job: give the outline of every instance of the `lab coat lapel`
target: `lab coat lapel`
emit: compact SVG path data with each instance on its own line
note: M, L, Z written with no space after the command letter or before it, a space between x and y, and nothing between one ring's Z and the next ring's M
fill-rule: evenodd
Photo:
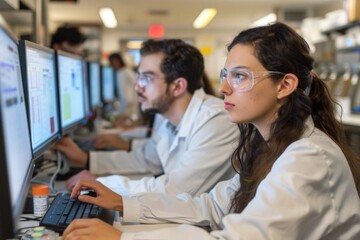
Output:
M157 137L158 139L156 148L159 155L160 160L163 164L163 166L165 165L169 155L169 148L170 148L167 135L158 135ZM167 131L166 126L167 121L163 121L162 125L159 128L159 132L161 132L163 133Z
M187 136L190 132L192 128L197 115L203 102L205 97L205 93L202 89L198 89L200 90L195 91L190 102L182 119L180 125L180 127L177 134L174 139L170 147L169 154L180 146L180 145L179 141Z

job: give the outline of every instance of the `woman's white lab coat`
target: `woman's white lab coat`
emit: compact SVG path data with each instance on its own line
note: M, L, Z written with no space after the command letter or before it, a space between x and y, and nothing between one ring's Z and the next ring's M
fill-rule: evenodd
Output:
M173 222L206 226L211 226L213 231L209 233L200 228L187 225L148 232L135 233L131 232L124 233L122 239L231 239L253 239L257 240L266 239L360 239L360 201L350 169L344 155L337 145L322 132L315 128L310 117L307 122L308 128L301 139L291 144L277 160L266 178L260 183L256 195L241 214L229 213L230 201L239 188L239 175L228 181L219 183L209 194L203 194L193 200L187 193L175 196L148 193L140 194L133 198L124 198L124 206L123 221L149 223L156 223Z

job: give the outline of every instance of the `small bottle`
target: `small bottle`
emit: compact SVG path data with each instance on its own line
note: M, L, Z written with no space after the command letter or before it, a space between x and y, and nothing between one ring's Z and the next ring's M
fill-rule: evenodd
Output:
M43 217L45 214L47 210L49 204L48 197L49 191L49 187L46 185L34 185L32 188L33 202L34 216L37 217Z

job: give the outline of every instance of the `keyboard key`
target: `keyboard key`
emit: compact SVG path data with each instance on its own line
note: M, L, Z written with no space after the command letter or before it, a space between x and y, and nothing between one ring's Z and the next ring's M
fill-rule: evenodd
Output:
M85 209L86 205L87 204L83 203L81 204L80 205L80 206L75 217L76 218L81 218Z
M72 208L75 201L75 199L70 199L72 200L69 200L65 209L63 213L64 215L68 215L70 212L71 208Z
M77 200L73 205L73 207L70 212L65 223L68 224L70 224L75 217L76 214L81 202Z
M89 218L90 212L91 212L92 204L87 204L85 210L84 211L83 218Z
M98 207L94 205L90 213L90 217L92 218L97 216L98 214L99 207L98 209Z
M58 225L63 226L65 225L66 217L64 214L62 217L61 215L60 221L59 219Z

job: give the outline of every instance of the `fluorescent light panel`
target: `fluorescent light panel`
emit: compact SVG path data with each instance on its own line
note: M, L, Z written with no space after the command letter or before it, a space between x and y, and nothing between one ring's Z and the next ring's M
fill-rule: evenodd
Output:
M104 25L108 28L115 28L117 25L118 24L114 13L112 9L110 8L102 8L100 9L99 10L99 14Z
M193 23L193 27L197 29L206 27L213 18L217 13L217 10L214 8L206 8L202 10L202 11L199 15L195 20Z
M271 13L259 19L252 24L252 26L256 27L257 26L264 26L274 22L277 20L277 15L275 13Z

